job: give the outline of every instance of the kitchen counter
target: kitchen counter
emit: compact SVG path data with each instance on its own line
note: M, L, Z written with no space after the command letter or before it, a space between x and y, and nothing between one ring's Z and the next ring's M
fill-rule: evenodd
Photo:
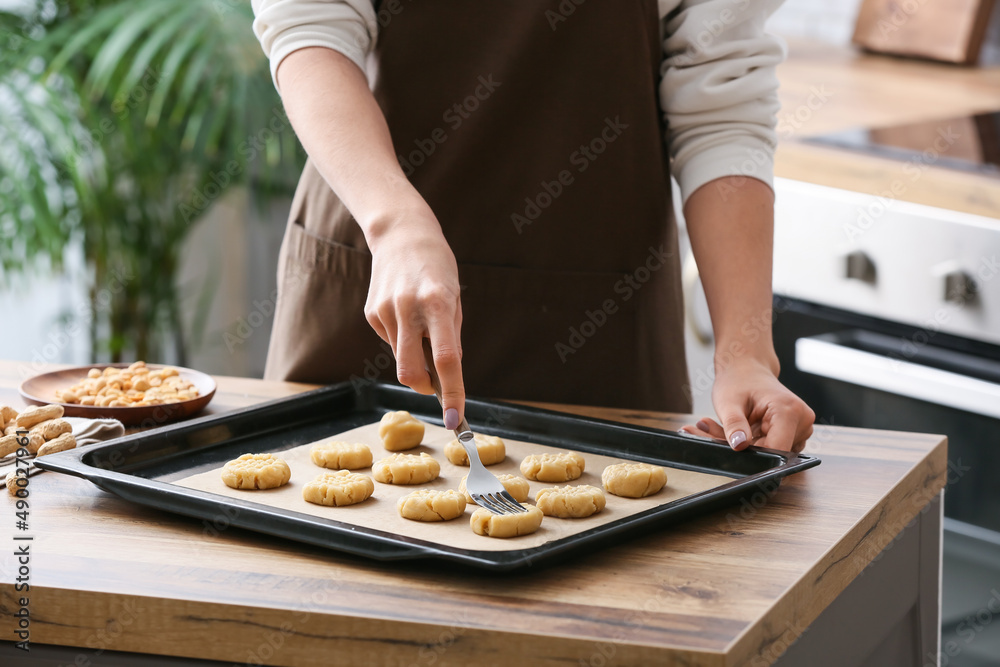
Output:
M819 426L806 451L822 457L821 466L790 477L775 495L763 490L749 502L560 565L508 576L493 576L438 563L378 563L228 527L223 515L215 525L129 504L77 478L47 472L31 477L31 526L30 599L32 658L51 650L63 664L175 664L163 657L147 663L135 655L119 663L101 662L117 651L276 665L378 664L383 665L769 665L794 643L779 665L859 664L874 651L936 650L940 496L949 475L946 440L941 436ZM219 377L219 391L209 410L218 413L306 390L308 386ZM0 523L0 628L4 640L11 638L16 606L13 557L14 501L6 498ZM682 416L618 410L575 408L579 414L674 429L686 421ZM0 361L0 401L23 406L15 391L25 364ZM0 647L0 663L14 665L10 656L22 657L7 640ZM905 644L901 636L915 628L921 643Z
M859 52L851 47L789 39L789 59L777 68L780 82L779 142L774 170L777 176L875 195L891 192L893 182L902 178L911 182L902 162L804 143L804 138L851 128L883 127L921 121L933 121L1000 109L1000 67L970 68ZM917 185L893 197L912 202L996 218L1000 216L1000 178L947 169L932 164L923 170Z

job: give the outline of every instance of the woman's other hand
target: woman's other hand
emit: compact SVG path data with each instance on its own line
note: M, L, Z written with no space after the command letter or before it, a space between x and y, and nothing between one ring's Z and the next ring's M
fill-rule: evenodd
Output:
M718 368L712 394L713 404L722 424L706 416L693 425L686 425L680 430L694 434L724 439L736 450L743 450L751 444L778 450L801 452L813 432L814 412L797 396L778 381L777 375L769 366L754 359L736 360L724 368Z

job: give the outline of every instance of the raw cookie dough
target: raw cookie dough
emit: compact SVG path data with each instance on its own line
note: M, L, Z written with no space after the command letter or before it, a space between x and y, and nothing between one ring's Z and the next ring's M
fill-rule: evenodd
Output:
M280 487L289 481L291 474L290 469L286 462L272 454L245 454L225 464L222 471L222 479L227 486L237 489L264 489Z
M544 517L540 509L532 505L526 505L527 512L512 514L496 514L485 508L478 508L473 513L470 520L471 527L475 534L498 538L507 538L530 534L537 531Z
M602 473L602 481L604 489L613 495L630 498L642 498L656 493L662 489L667 481L667 475L664 468L646 463L620 463L607 466Z
M357 504L369 498L374 490L374 484L371 478L367 475L351 472L347 469L338 471L322 473L313 480L305 484L303 488L303 500L314 504L337 507Z
M379 429L379 435L386 450L391 451L400 451L414 448L420 444L424 436L424 424L415 418L408 411L387 412L381 419Z
M602 510L607 503L603 491L595 487L586 485L544 488L536 493L536 505L545 515L563 518L582 518L590 516Z
M508 492L512 495L517 502L524 503L529 498L529 483L524 478L510 474L497 474L497 478ZM464 476L461 481L458 490L466 499L470 503L475 503L466 487L467 476Z
M501 438L494 436L475 434L475 440L477 449L480 459L484 466L493 465L504 461L506 455L505 444ZM456 438L444 446L444 450L446 457L452 464L460 466L469 466L468 454Z
M440 472L440 464L426 453L422 453L418 456L407 454L393 454L378 461L374 464L372 470L375 480L381 483L406 485L427 483L437 478Z
M575 452L533 454L526 457L520 465L520 471L527 479L545 482L564 482L574 480L581 476L585 467L585 461L583 456Z
M396 507L403 518L419 521L431 522L452 520L462 515L466 507L466 498L459 492L452 490L445 491L426 489L420 489L398 499Z
M350 470L371 467L373 458L370 448L366 445L361 443L351 443L340 441L326 441L315 444L310 450L310 457L313 463L321 467L336 470L346 469Z

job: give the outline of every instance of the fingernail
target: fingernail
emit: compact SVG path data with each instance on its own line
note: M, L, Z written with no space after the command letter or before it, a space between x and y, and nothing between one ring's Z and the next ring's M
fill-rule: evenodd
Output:
M445 428L452 430L456 429L459 424L459 417L457 409L451 408L445 411L444 422Z
M733 449L736 449L740 445L746 442L747 438L746 434L741 430L732 434L730 438L730 444Z
M696 425L702 430L707 432L710 428L710 426L707 422L703 420L699 420Z

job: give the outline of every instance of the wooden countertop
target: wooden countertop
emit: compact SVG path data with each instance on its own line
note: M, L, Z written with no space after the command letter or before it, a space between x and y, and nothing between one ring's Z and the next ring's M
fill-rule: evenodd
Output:
M903 180L908 186L899 199L991 217L1000 217L1000 179L930 165L915 182L911 180L912 172L903 171L903 162L801 143L804 138L851 128L883 127L921 121L934 121L1000 109L1000 67L970 68L863 53L852 48L790 39L788 60L777 68L780 82L779 142L775 166L776 176L876 195L892 191L893 181Z
M822 456L822 465L789 478L772 498L761 492L757 506L739 506L602 551L562 566L508 576L489 576L436 563L377 563L225 526L224 517L215 525L129 504L78 479L49 472L31 477L31 640L36 643L286 665L365 664L453 665L677 664L707 666L770 664L946 484L946 440L939 436L819 426L806 451ZM219 392L210 409L217 412L296 393L307 386L219 377ZM0 556L0 631L10 639L16 607L11 556ZM679 416L614 410L575 409L582 414L673 429L683 423ZM25 364L0 361L0 401L22 405L15 391ZM7 498L2 521L3 553L8 554L14 530L14 502Z

